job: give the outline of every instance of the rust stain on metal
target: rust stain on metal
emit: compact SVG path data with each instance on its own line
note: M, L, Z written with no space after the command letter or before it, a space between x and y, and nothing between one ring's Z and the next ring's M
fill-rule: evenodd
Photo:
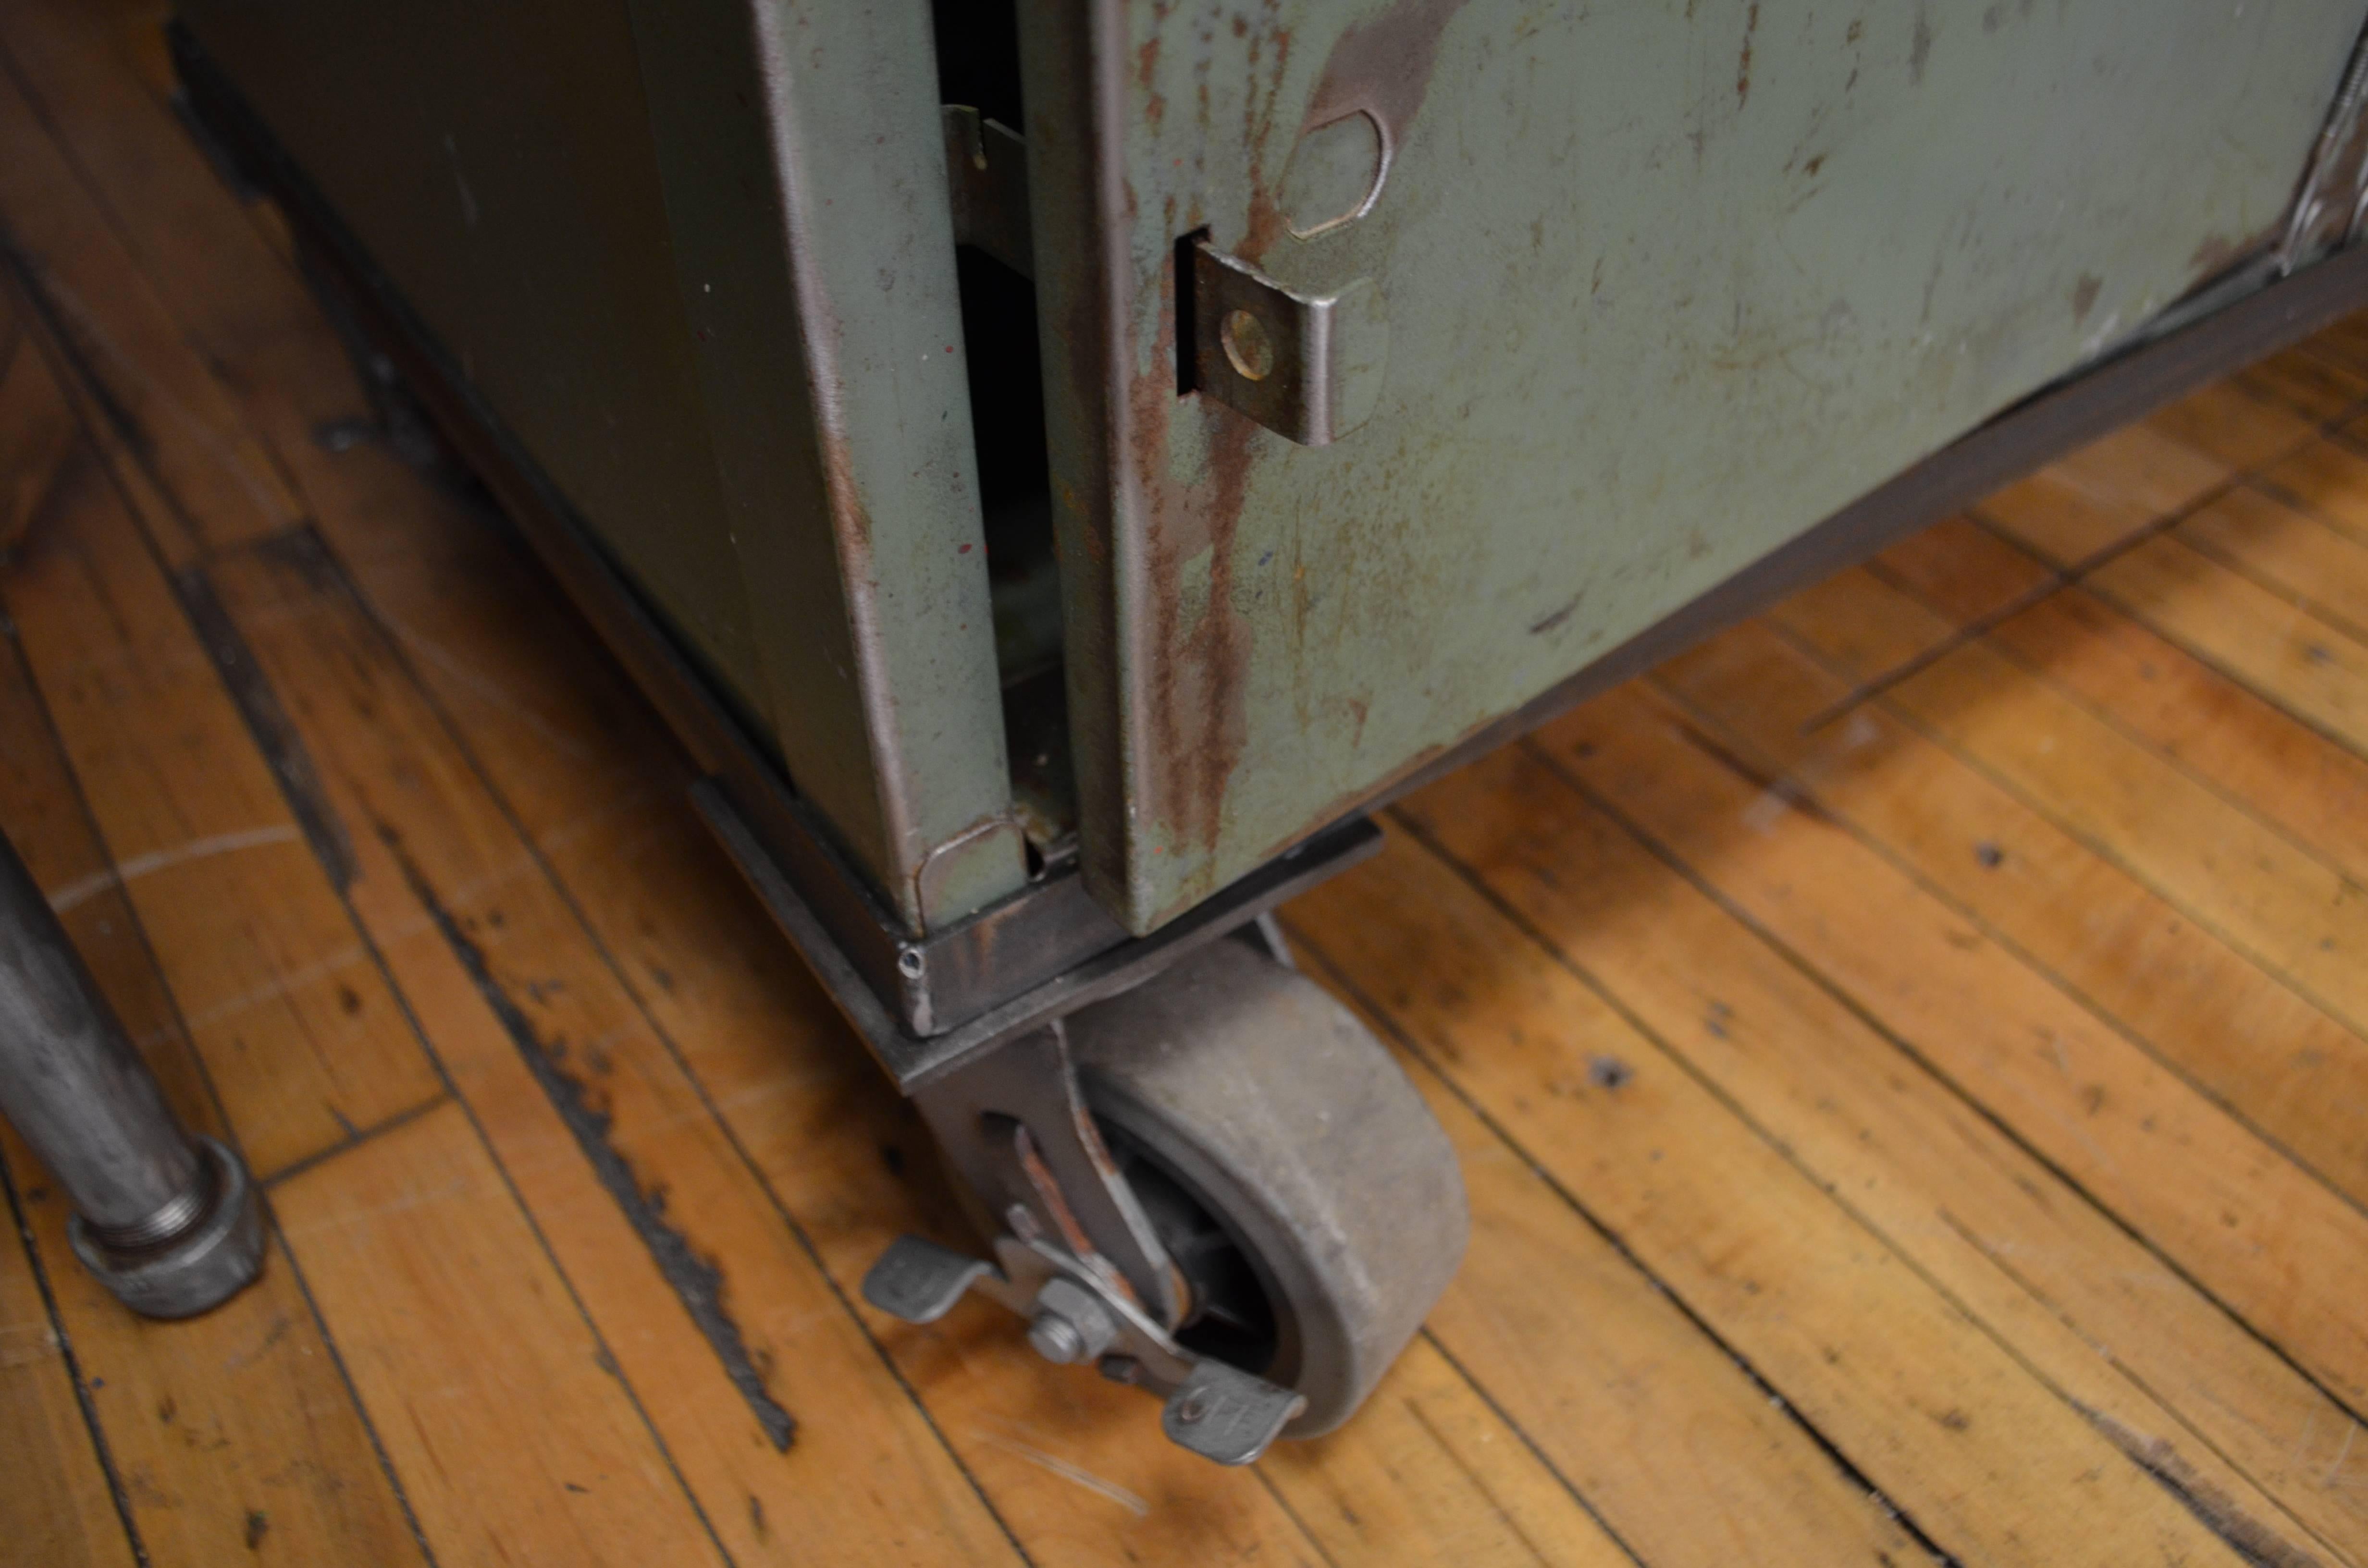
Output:
M1173 265L1162 276L1158 336L1129 384L1129 460L1142 492L1145 550L1144 645L1154 651L1150 689L1145 693L1147 751L1140 769L1145 818L1178 848L1213 849L1219 840L1229 782L1247 746L1251 622L1235 603L1235 541L1260 434L1253 422L1210 402L1196 403L1206 430L1204 472L1182 483L1168 477L1171 426L1180 411L1173 369L1178 355L1176 290L1190 285ZM1290 30L1272 25L1278 6L1269 0L1265 28L1242 28L1253 73L1264 85L1245 104L1250 198L1240 253L1254 260L1288 230L1270 191L1265 167L1292 40ZM1205 553L1208 576L1201 613L1185 625L1185 574ZM1194 878L1194 898L1212 890Z
M2207 278L2219 273L2257 247L2262 241L2258 237L2249 241L2231 239L2224 235L2208 235L2189 257L2189 265L2195 278Z
M1145 94L1144 108L1145 118L1156 132L1164 119L1165 98L1155 86L1161 40L1156 25L1164 18L1165 7L1156 7L1154 30L1137 52L1137 81Z
M1343 32L1330 52L1300 129L1301 136L1360 111L1369 114L1383 131L1384 162L1394 156L1426 97L1442 33L1466 0L1398 0L1379 17Z
M848 576L869 588L875 585L871 555L871 525L854 474L851 449L846 434L831 421L818 421L818 434L826 493L830 496L833 527L843 551Z
M1275 128L1275 111L1293 39L1290 29L1271 25L1278 8L1276 0L1268 0L1265 10L1269 26L1249 39L1248 63L1255 74L1266 47L1272 46L1272 64L1264 93L1250 93L1246 103L1246 144L1250 149L1249 203L1246 231L1240 253L1248 259L1260 260L1272 244L1289 230L1287 219L1274 197L1266 171L1267 155ZM1292 149L1283 148L1286 160ZM1304 120L1300 135L1307 129Z
M1144 1305L1140 1293L1113 1262L1094 1246L1090 1234L1073 1210L1027 1127L1014 1119L1010 1131L1016 1164L1072 1255L1105 1284L1136 1308ZM1088 1123L1084 1123L1086 1152L1101 1173L1115 1180L1118 1167Z
M1247 743L1246 673L1252 632L1232 601L1233 540L1243 503L1257 426L1214 403L1201 404L1210 426L1207 476L1199 483L1178 486L1166 474L1170 423L1179 406L1167 368L1176 350L1173 308L1164 310L1150 369L1133 378L1131 456L1144 500L1147 643L1156 653L1154 682L1147 695L1149 751L1143 771L1148 817L1181 840L1213 848L1218 835L1226 785ZM1186 565L1205 551L1210 555L1206 608L1193 626L1183 626ZM1171 272L1165 288L1179 286Z

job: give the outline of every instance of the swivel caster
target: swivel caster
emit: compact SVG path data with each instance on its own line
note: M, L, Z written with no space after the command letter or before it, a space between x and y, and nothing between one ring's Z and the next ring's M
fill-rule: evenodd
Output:
M911 1322L933 1321L974 1288L1030 1320L1029 1343L1051 1361L1084 1363L1166 1396L1165 1430L1183 1446L1224 1463L1250 1462L1277 1437L1314 1437L1349 1417L1415 1332L1460 1263L1469 1226L1460 1176L1445 1135L1388 1051L1323 989L1248 942L1219 940L1137 988L1068 1017L1057 1056L1123 1207L1139 1216L1177 1287L1167 1312L1054 1215L1046 1224L1041 1200L1012 1201L1015 1186L978 1192L980 1210L998 1220L994 1264L908 1237L894 1244L865 1279L871 1304ZM1055 1116L1024 1122L1029 1143L1061 1134ZM939 1130L951 1143L968 1124L961 1118ZM958 1173L981 1168L949 1150Z

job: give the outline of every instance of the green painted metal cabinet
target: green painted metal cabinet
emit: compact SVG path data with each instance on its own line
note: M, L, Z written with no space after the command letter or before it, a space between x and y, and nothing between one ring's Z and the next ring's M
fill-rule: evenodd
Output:
M2302 254L2291 235L2306 168L2357 181L2344 90L2363 0L1944 0L1809 6L1766 0L1040 0L929 8L920 0L528 0L386 7L352 0L186 0L187 21L410 311L477 411L538 468L774 767L901 942L940 934L1054 877L1080 874L1101 915L1072 917L1072 953L1152 932L1592 668L2018 403L2143 343L2195 301L2226 305L2349 241L2343 222Z

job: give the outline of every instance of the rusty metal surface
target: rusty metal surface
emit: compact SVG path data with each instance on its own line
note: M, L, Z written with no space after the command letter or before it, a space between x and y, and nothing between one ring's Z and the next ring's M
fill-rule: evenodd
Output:
M2368 9L2356 0L2259 5L1951 0L1797 10L1725 0L1589 7L1498 0L1281 0L1258 7L1128 0L1023 0L1019 8L1049 421L1087 876L1131 929L1152 929L1367 794L1543 691L1995 414L2100 354L2278 233ZM1371 278L1387 303L1387 373L1372 419L1326 448L1301 448L1208 399L1177 393L1177 241L1205 227L1215 247L1310 295Z
M761 723L798 790L910 933L944 926L1025 885L1025 847L1010 807L928 15L916 5L738 0L578 7L547 0L388 8L343 0L190 0L184 16L466 378L707 665Z

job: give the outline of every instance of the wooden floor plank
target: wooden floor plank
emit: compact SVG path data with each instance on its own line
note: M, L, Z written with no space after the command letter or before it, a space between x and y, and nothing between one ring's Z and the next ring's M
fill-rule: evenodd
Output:
M178 562L203 547L271 532L295 520L300 509L274 460L251 437L232 401L188 345L170 313L22 92L24 78L0 36L0 142L10 153L0 161L0 217L19 270L17 279L83 378L103 392L104 404L129 447L150 467L150 477L174 498L176 528L165 537L168 552Z
M2049 686L2016 680L2014 666L1997 650L1978 644L1958 649L1890 689L1883 700L2038 812L2354 1032L2368 1025L2368 892L2326 861ZM1839 677L1857 682L1898 665L1903 651L1930 645L1949 631L1946 620L1867 574L1850 572L1778 608L1774 618L1830 663ZM2179 1032L2175 1016L2149 1016L2142 989L2158 983L2143 966L2091 974L2126 994L2120 1004L2136 1025ZM2203 955L2187 983L2222 1006L2242 1010L2258 986ZM2310 1032L2306 1023L2291 1022L2271 1032L2295 1036L2299 1050ZM2184 1055L2183 1042L2170 1038L2169 1049Z
M1963 703L1976 685L2007 682L1990 699L2020 710L1995 716L1998 725L2025 724L2024 742L2042 757L2066 756L2057 782L2108 785L2130 774L2128 755L2086 768L2094 735L2067 739L2064 700L2027 704L2037 685L2017 685L2002 655L1980 646L1961 650L1841 724L1804 736L1805 720L1840 699L1885 620L1907 620L1906 636L1927 636L1926 611L1872 579L1850 575L1777 612L1793 642L1767 626L1739 629L1670 666L1666 685L1753 764L1849 822L1906 870L1969 914L2271 1139L2362 1204L2368 1204L2368 1129L2327 1116L2325 1107L2368 1096L2368 1040L2283 977L2291 938L2271 917L2296 901L2295 883L2344 903L2341 875L2249 816L2239 825L2143 815L2179 802L2149 783L2129 789L2138 843L2123 843L2108 820L2100 856L2089 835L2111 805L2090 797L2058 817L2059 800L2017 793L2014 767L1987 771L1979 734L1964 749ZM2254 878L2284 880L2232 914L2221 895L2242 896L2247 877L2215 871L2199 902L2184 900L2196 877L2162 865L2164 839L2213 863L2242 859ZM2275 971L2257 961L2266 937Z
M86 457L60 483L57 506L35 530L0 590L114 858L201 1052L212 1068L249 1156L265 1176L319 1153L439 1093L433 1073L337 899L336 891L185 614L95 463Z
M2203 388L2146 417L2144 426L2233 470L2252 470L2274 461L2317 437L2327 416L2312 417L2267 388L2256 388L2240 376Z
M1536 948L1445 864L1409 843L1306 896L1294 921L1324 960L1414 1040L1494 1120L1942 1549L1964 1561L2065 1564L2151 1560L2235 1561L2226 1547L2118 1449L1745 1123L1722 1108L1708 1089L1566 971L1532 960Z
M1866 1014L2137 1232L2357 1413L2368 1403L2368 1322L2350 1307L2359 1290L2347 1260L2368 1258L2368 1221L2338 1196L1847 833L1702 748L1644 696L1623 689L1542 733L1553 756Z
M2355 540L2368 540L2368 456L2343 441L2328 440L2307 444L2283 460L2267 468L2257 477L2260 486L2314 515Z
M2231 380L2253 397L2283 406L2322 426L2333 426L2358 417L2368 403L2368 373L2328 356L2321 338L2311 338L2276 353L2237 372Z
M380 1429L438 1561L641 1564L723 1561L620 1385L610 1354L592 1335L461 1108L450 1102L291 1176L272 1193L279 1221L343 1348L347 1365Z
M1975 511L1980 519L2059 570L2086 562L2103 551L2123 550L2086 576L2091 591L2243 682L2270 700L2358 752L2368 754L2368 646L2328 625L2281 596L2230 571L2176 538L2146 537L2146 530L2169 514L2148 510L2157 497L2120 506L2028 483L1985 501Z
M313 850L324 846L350 887L355 846L333 803L319 800L313 826L334 825L336 845L308 844L199 647L176 602L121 512L97 506L48 520L8 599L37 669L42 671L101 822L120 845L163 823L216 855L142 849L157 869L126 881L161 949L188 961L172 978L185 1013L218 1027L233 1122L265 1170L300 1164L438 1094L433 1073ZM619 1384L605 1379L574 1387L575 1403L597 1394L624 1415L586 1405L586 1420L629 1421L643 1457L635 1462L689 1506ZM479 1531L532 1545L538 1527L503 1504L483 1518L472 1514L488 1502L462 1481L444 1526L472 1540ZM540 1276L518 1282L536 1304L512 1314L574 1311ZM310 1145L290 1139L289 1124L316 1111L307 1093L339 1096L323 1108L333 1125L309 1132ZM234 963L254 954L277 962L272 984L248 985ZM347 1278L313 1267L315 1290L352 1300ZM462 1385L472 1403L499 1406L495 1384ZM340 944L324 958L289 952L297 939ZM256 940L255 913L278 913L287 923ZM229 812L279 830L216 829ZM310 765L292 769L284 748L281 770L317 789ZM564 1421L569 1403L552 1392L551 1414ZM251 652L237 649L237 666L252 677ZM327 1005L302 1011L305 997L325 992ZM287 1070L258 1074L258 1062L277 1059ZM384 1348L378 1337L364 1337L353 1350ZM427 1369L423 1345L404 1364ZM324 1040L322 1020L337 1019L336 1039ZM329 1269L356 1266L333 1249ZM663 1499L636 1504L665 1516ZM43 573L60 558L74 569ZM364 1318L368 1335L389 1325Z
M355 832L358 870L349 895L410 1004L646 1404L676 1462L734 1557L759 1560L783 1540L833 1560L892 1554L898 1562L985 1562L1012 1555L997 1524L780 1215L680 1068L320 546L302 533L214 562L220 598L315 757L327 799ZM800 1426L786 1454L770 1440L794 1416ZM708 1312L712 1344L689 1312L682 1292ZM734 1375L757 1385L763 1420L734 1385Z
M1464 1375L1429 1339L1417 1339L1360 1412L1351 1428L1309 1443L1282 1445L1261 1464L1264 1472L1333 1562L1407 1561L1479 1564L1567 1564L1611 1568L1634 1561L1609 1534L1577 1514L1561 1483L1514 1431L1476 1398ZM1474 1494L1488 1506L1473 1507Z
M6 290L0 288L0 555L18 540L47 498L74 441L76 426L72 408L56 394L40 347L20 326L17 309Z
M2368 541L2353 539L2296 507L2287 506L2262 491L2240 487L2188 517L2176 528L2180 540L2358 639L2368 626Z
M2236 476L2232 466L2143 425L2125 428L1988 497L1981 505L1983 515L2015 531L2046 536L2055 547L2051 559L2066 564L2108 551L2164 517L2188 508Z
M2358 753L2368 756L2368 644L2319 621L2288 600L2233 573L2175 539L2149 541L2089 577L2091 590Z
M2278 1534L2350 1544L2341 1560L2368 1562L2368 1506L2317 1479L2354 1424L2236 1322L1850 1009L1533 757L1515 753L1418 794L1402 809L1604 993L1651 1031L1816 1180L1846 1200L2125 1447L2138 1446ZM2248 1474L2291 1505L2300 1528L2277 1525L2275 1505L2238 1501L2252 1490L2231 1473Z
M2316 355L2361 373L2368 373L2368 323L2356 314L2335 322L2309 340L2308 347Z
M2332 742L2208 665L2081 588L2058 590L1990 629L1988 640L2030 671L2065 690L2101 719L2188 770L2357 882L2368 882L2368 759ZM1884 581L1909 592L1958 627L1973 624L2045 584L2046 570L2018 548L1962 518L1926 531L1889 551L1873 568Z
M1918 1545L1738 1368L1727 1349L1702 1334L1652 1277L1580 1216L1548 1179L1419 1062L1406 1063L1456 1149L1473 1212L1473 1236L1463 1267L1429 1320L1437 1342L1476 1380L1644 1562L1662 1566L1752 1561L1903 1564L1919 1556ZM1389 1022L1354 993L1343 998L1380 1030ZM1313 942L1301 943L1316 973L1328 980ZM1304 910L1292 917L1293 933L1304 937Z
M0 1208L10 1233L0 1237L0 1454L7 1455L8 1481L0 1490L0 1539L27 1563L131 1563L135 1555L75 1386L65 1344L37 1281L34 1257L17 1233L14 1217ZM0 1162L35 1185L28 1190L40 1192L47 1182L5 1127L0 1127Z
M14 1136L0 1133L0 1149L17 1190L27 1197L27 1218L150 1561L161 1564L233 1561L308 1565L330 1562L405 1563L422 1561L403 1509L287 1254L276 1244L256 1284L203 1318L166 1324L136 1319L80 1268L65 1240L66 1209ZM108 866L14 647L0 649L0 817L39 883L51 892L79 952L186 1123L219 1136L223 1131L129 900L107 877ZM31 1556L28 1562L74 1562L75 1558Z

